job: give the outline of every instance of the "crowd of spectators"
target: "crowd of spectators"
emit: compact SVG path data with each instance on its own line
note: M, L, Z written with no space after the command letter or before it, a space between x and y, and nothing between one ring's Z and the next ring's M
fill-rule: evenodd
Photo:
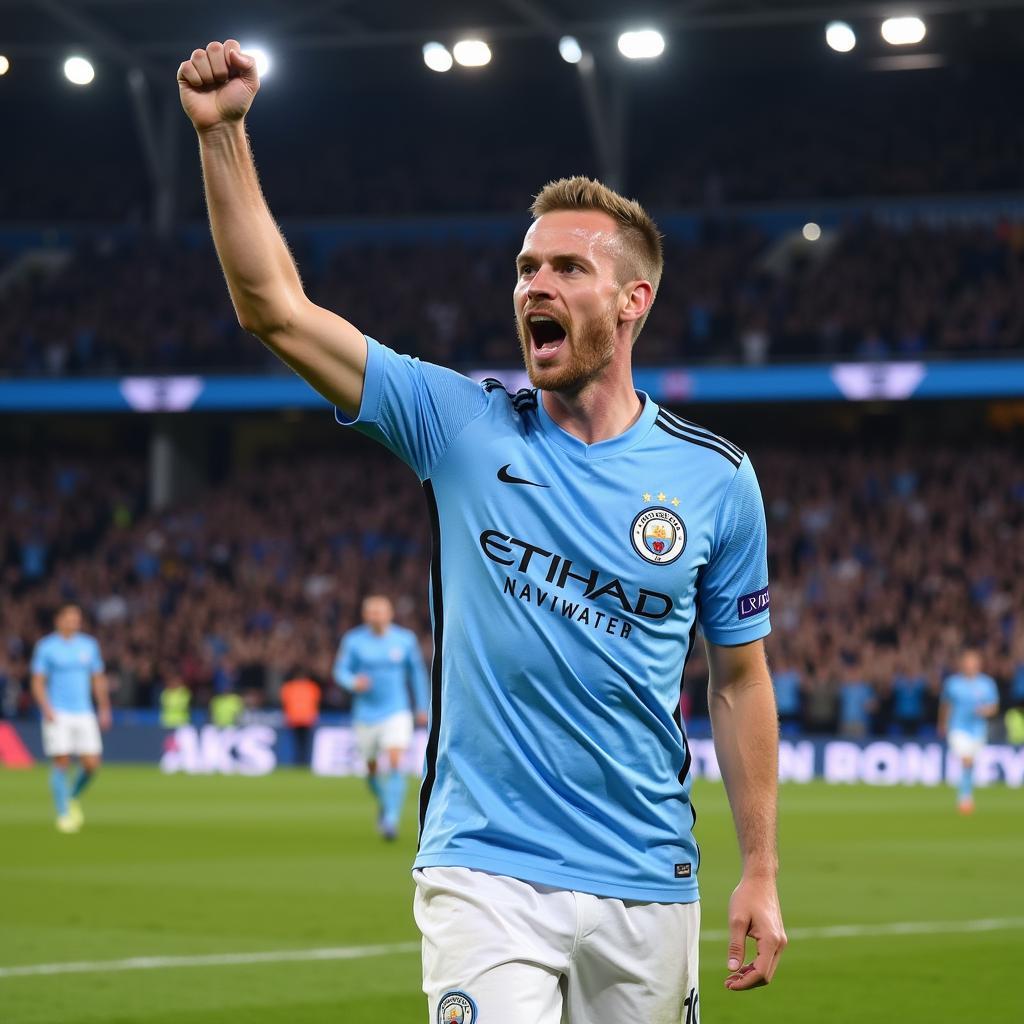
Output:
M141 500L143 463L4 463L4 559L0 606L0 686L7 714L30 711L27 689L28 657L61 601L80 601L106 655L117 705L154 706L162 687L181 678L201 707L217 692L239 689L255 704L274 701L280 684L294 671L312 675L326 685L328 706L343 699L329 681L340 633L357 623L362 595L383 590L394 597L399 621L418 630L428 656L430 643L426 588L429 539L421 496L411 473L390 457L357 450L242 468L194 500L163 512L146 511ZM906 446L882 452L754 447L768 518L774 631L767 641L785 727L855 735L894 730L914 734L933 725L941 683L967 644L979 646L1008 703L1024 703L1024 465L1010 447L980 442L976 447ZM687 702L695 719L705 714L706 667L699 645L688 667Z
M850 357L869 359L1008 354L1024 345L1024 226L1012 223L891 228L872 222L855 223L814 245L782 246L748 224L708 220L695 241L666 240L666 271L656 305L636 351L637 364L752 363L774 360ZM62 269L26 274L5 290L0 308L0 363L10 374L59 376L146 371L269 372L280 367L267 351L239 328L212 247L111 242L98 239L84 245ZM368 245L336 249L331 257L318 261L306 252L308 239L299 231L292 236L310 295L397 349L453 366L510 366L519 360L510 299L515 276L513 242Z

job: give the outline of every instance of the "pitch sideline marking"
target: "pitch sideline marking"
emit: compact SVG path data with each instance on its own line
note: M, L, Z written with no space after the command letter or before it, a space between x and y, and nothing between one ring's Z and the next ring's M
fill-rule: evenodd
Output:
M418 952L421 944L417 941L380 945L183 956L140 957L117 960L68 962L0 967L0 978L89 973L99 973L195 967L247 965L274 963L349 960ZM1024 929L1024 917L992 918L961 921L923 921L793 928L786 933L791 940L801 940L989 932L993 931ZM729 936L726 930L705 930L701 936L701 943L725 941Z

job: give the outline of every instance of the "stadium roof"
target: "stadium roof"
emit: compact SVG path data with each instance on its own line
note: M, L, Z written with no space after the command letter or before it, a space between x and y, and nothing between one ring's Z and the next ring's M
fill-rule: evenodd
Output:
M11 58L59 55L74 45L93 44L129 60L157 56L177 56L212 38L244 34L261 36L277 50L342 50L418 46L434 37L450 37L472 30L494 44L518 40L538 40L571 33L597 47L639 23L649 24L667 34L726 30L745 35L779 27L812 28L818 39L825 24L836 17L855 23L879 22L897 11L892 3L823 0L647 0L640 11L625 8L620 0L590 0L583 6L573 0L431 0L307 0L303 4L281 0L221 0L215 5L203 0L0 0L4 33L1 50ZM1024 30L1024 0L917 0L912 12L924 18L954 19L987 47L1001 37L1018 51ZM947 46L956 38L964 45L963 32L948 33ZM786 45L781 38L771 40L772 47Z
M1024 0L916 0L912 10L927 21L927 38L917 46L895 48L883 42L879 31L884 18L907 11L891 3L860 0L643 0L643 7L605 0L277 0L0 0L0 56L10 60L9 74L0 74L0 118L19 119L22 144L14 158L49 152L39 143L85 119L135 122L141 155L154 196L154 221L167 228L174 208L184 124L172 78L179 62L210 40L232 37L267 50L277 66L273 86L259 108L269 115L276 95L281 106L319 104L333 119L339 109L380 107L385 95L433 95L441 81L424 66L422 47L434 39L448 48L466 34L488 41L495 59L487 69L455 70L436 108L451 123L458 103L475 104L473 116L459 122L476 138L511 104L558 120L554 104L576 96L575 119L585 126L600 177L621 188L625 177L628 96L642 91L701 104L721 92L723 78L760 93L775 75L807 75L806 89L827 76L925 67L1017 76L1024 43ZM640 27L657 28L667 39L664 56L658 61L627 61L615 49L620 32ZM71 98L58 69L73 54L96 66L91 105ZM836 53L825 45L825 26L834 18L849 22L859 37L854 53ZM114 150L85 141L86 155L61 153L61 167L94 155L119 161L112 173L121 174L127 160L120 137ZM562 34L575 36L587 58L568 68L556 45ZM393 106L379 132L400 134L404 127ZM695 82L704 76L718 80L703 91ZM742 78L763 73L762 79L746 87Z

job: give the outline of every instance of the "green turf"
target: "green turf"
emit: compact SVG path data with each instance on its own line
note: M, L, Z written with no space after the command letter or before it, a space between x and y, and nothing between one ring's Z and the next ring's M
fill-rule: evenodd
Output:
M0 772L0 965L415 942L409 872L414 845L412 800L401 842L385 845L373 833L370 800L362 783L284 771L262 778L160 776L155 769L108 767L86 799L87 825L80 835L61 836L52 827L45 771ZM782 903L790 930L840 924L1024 918L1024 792L982 790L974 818L958 817L950 790L814 786L782 788ZM725 942L702 945L702 1021L804 1024L998 1022L1024 1019L1013 979L1024 945L1024 927L977 933L795 940L771 989L731 994L722 990ZM350 960L0 978L0 1020L5 1024L309 1024L377 1021L425 1023L415 951ZM697 782L704 929L725 928L725 905L738 868L722 787Z

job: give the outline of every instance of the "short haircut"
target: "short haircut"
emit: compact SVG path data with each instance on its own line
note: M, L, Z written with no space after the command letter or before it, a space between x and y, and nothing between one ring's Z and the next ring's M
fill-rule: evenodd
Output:
M623 263L621 268L625 280L645 280L651 283L655 296L660 284L664 263L662 236L652 218L636 200L628 199L596 180L581 175L550 182L537 194L531 207L531 213L535 220L549 212L581 210L603 212L617 222L623 243ZM647 313L635 324L633 335L634 341L647 319Z

